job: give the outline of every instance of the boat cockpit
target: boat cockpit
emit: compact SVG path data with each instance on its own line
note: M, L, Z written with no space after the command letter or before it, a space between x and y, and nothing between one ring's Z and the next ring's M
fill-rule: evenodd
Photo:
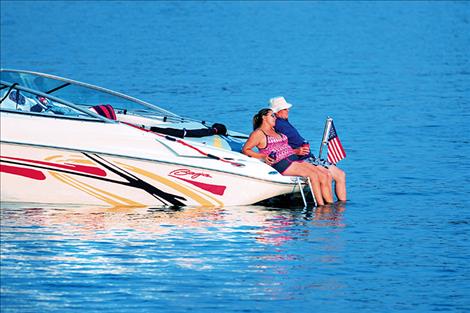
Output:
M88 109L94 106L104 104L111 104L117 114L125 115L130 114L136 114L142 116L147 116L153 119L159 118L166 121L171 119L181 121L182 118L171 112L135 98L111 90L96 86L52 75L28 71L0 69L0 80L25 87L49 95L65 100L85 109Z
M99 121L109 123L113 122L101 116L95 112L86 109L64 100L48 94L27 88L16 83L11 83L6 81L0 80L0 111L13 113L34 115L38 115L46 117L54 117L80 119L95 121Z

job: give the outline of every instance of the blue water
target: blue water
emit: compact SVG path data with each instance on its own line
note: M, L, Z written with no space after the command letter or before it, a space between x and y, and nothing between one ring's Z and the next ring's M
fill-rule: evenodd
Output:
M468 312L470 308L470 187L470 2L135 2L1 1L1 67L34 70L92 83L135 96L185 116L224 123L233 129L249 133L252 115L267 104L269 97L283 95L294 105L290 118L315 147L320 141L326 116L332 116L348 157L339 164L347 173L349 201L345 205L316 210L303 210L297 203L290 208L252 206L211 209L203 208L122 210L1 204L1 312L269 312Z

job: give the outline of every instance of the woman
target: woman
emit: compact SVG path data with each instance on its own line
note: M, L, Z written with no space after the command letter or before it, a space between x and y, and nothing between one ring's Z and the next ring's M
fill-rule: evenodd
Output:
M241 151L248 156L257 158L262 160L273 167L283 175L309 177L312 183L313 192L318 203L318 205L322 205L333 202L332 191L332 178L326 169L304 162L297 156L292 148L288 144L287 136L275 132L274 128L276 117L272 110L266 108L259 111L253 118L253 130ZM259 153L253 151L254 146L258 148Z

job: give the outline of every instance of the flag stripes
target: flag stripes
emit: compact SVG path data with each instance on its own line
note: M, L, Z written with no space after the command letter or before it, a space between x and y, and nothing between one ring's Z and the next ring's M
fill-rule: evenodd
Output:
M333 123L333 121L331 121L331 127L328 136L328 150L327 159L329 163L335 164L346 157L346 154L344 149L340 141Z
M333 138L335 139L330 140L328 146L328 161L333 164L337 163L341 160L346 157L345 151L344 150L341 144L337 138Z

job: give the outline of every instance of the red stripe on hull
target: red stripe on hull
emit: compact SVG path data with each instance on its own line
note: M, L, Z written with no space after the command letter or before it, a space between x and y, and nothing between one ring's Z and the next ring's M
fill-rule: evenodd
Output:
M106 172L98 167L82 165L72 164L69 163L61 164L49 162L34 160L10 157L1 156L1 158L6 159L28 162L36 164L44 165L54 167L61 169L71 170L73 171L91 174L94 175L104 177L106 176Z
M33 169L19 167L1 164L0 165L0 172L5 173L7 173L21 176L37 180L44 180L47 178L46 177L41 171Z
M223 195L225 191L226 187L227 186L216 185L193 181L172 175L170 176L184 181L194 185L202 189L210 192L217 195Z

